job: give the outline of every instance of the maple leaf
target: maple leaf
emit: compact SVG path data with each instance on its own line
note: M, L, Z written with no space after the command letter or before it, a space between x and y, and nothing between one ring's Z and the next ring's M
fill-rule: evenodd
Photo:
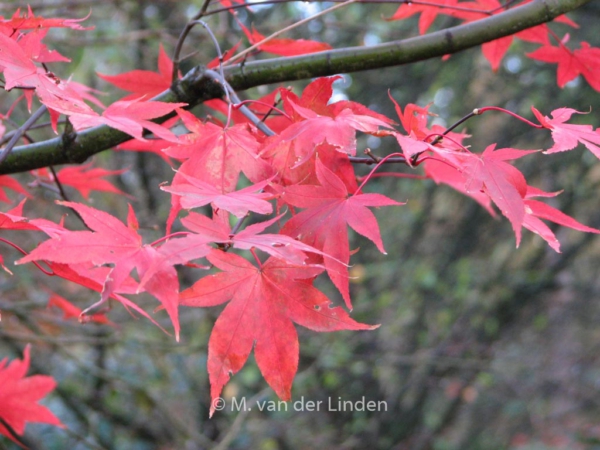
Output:
M272 206L267 200L273 198L273 194L262 192L263 190L272 180L268 179L261 182L233 192L228 193L224 193L213 185L196 178L180 173L186 182L182 181L174 186L161 186L162 190L181 196L180 201L181 206L185 209L190 209L206 205L210 203L216 208L225 210L240 218L252 211L261 214L271 214L273 209Z
M63 319L67 320L73 318L80 319L82 310L58 294L52 293L48 301L47 307L50 308L54 307L60 309L63 313ZM85 322L94 322L102 324L108 324L115 325L111 322L110 322L104 314L93 314L88 316L84 316L83 318Z
M112 269L109 267L89 267L85 264L70 264L70 265L53 262L47 262L54 275L69 281L80 285L99 293L103 291L105 280L109 276ZM129 277L121 283L119 287L114 289L110 297L120 302L125 308L134 310L147 319L166 333L167 333L151 316L133 302L118 293L133 294L141 292L139 285L136 281ZM80 312L79 321L86 321L88 316L82 316Z
M275 54L281 56L293 56L306 54L329 50L332 48L329 44L310 40L300 39L296 40L287 38L273 38L257 47L262 51ZM243 31L252 45L256 44L264 40L265 36L260 33L253 28L251 33L243 24L238 22Z
M318 267L292 265L274 258L269 259L258 267L237 255L215 250L208 255L208 260L223 272L201 278L191 287L181 293L181 304L185 306L202 307L214 306L230 301L217 319L210 337L207 363L213 401L218 398L229 378L243 367L253 347L257 364L266 381L285 402L291 398L291 386L298 367L299 344L294 322L315 331L360 330L371 330L378 327L357 323L340 307L331 307L331 303L324 294L312 286L312 279L323 270ZM213 402L210 411L211 417L215 410Z
M476 201L489 212L493 216L497 216L491 205L491 200L489 196L481 191L466 190L467 180L461 171L445 162L432 159L427 159L424 163L426 177L433 179L437 184L442 183L446 184L450 186L461 193L470 197Z
M75 128L79 130L98 125L105 125L119 130L130 135L139 140L144 141L143 134L143 128L148 129L160 138L173 142L178 142L177 137L169 130L163 126L149 120L158 118L166 115L187 104L184 103L169 103L154 101L140 101L138 98L130 101L117 101L104 110L101 116L92 111L91 112L76 112L69 114L69 118Z
M172 159L162 151L166 148L172 146L172 143L161 139L145 139L144 142L133 139L118 145L114 150L121 151L146 152L154 153L164 160L167 164L172 165Z
M129 198L133 198L117 188L108 181L103 179L103 177L113 175L120 175L129 169L123 169L111 171L101 168L91 168L93 162L90 163L61 169L57 174L58 179L61 184L73 187L78 190L85 199L89 200L90 191L96 191L109 192L117 194L121 194ZM38 175L43 176L51 182L53 177L45 170L38 170Z
M557 47L548 44L543 46L532 52L526 54L530 58L546 62L558 64L557 75L557 85L562 88L569 82L581 74L595 90L600 91L600 80L597 75L600 70L600 48L592 47L586 42L581 42L581 48L572 51L565 45L568 38L568 33Z
M554 145L543 153L549 154L564 151L572 150L580 143L586 146L596 157L600 158L600 129L594 131L592 125L586 125L564 124L574 113L585 114L570 108L561 108L554 110L551 114L552 118L543 116L537 109L532 106L532 111L543 127L551 130L551 134L554 141Z
M509 220L515 233L517 248L521 239L521 229L525 215L525 207L523 199L526 195L527 185L525 178L520 171L505 161L520 158L529 154L537 152L537 150L520 150L509 148L495 150L496 143L486 148L481 155L467 154L464 164L461 168L464 172L467 182L465 188L467 192L474 191L484 191L501 211Z
M300 265L304 264L307 257L306 253L313 253L323 256L328 256L316 248L282 234L263 233L264 230L280 220L283 214L267 221L253 224L234 234L229 224L228 217L220 211L215 211L212 220L202 215L193 212L181 220L184 226L196 234L189 236L190 241L209 242L245 250L258 249L272 256L290 263Z
M117 75L106 75L98 73L98 76L108 82L126 91L133 92L121 100L130 100L142 97L151 98L170 88L172 80L173 68L173 63L160 43L158 61L158 73L146 70L135 70Z
M91 13L86 17L79 19L71 19L55 18L45 19L41 17L35 17L30 6L28 6L28 12L26 17L22 17L20 7L16 10L11 19L4 19L0 20L0 26L17 30L48 28L69 28L77 30L90 30L95 27L83 27L78 23L88 19Z
M376 133L380 127L390 128L389 123L372 116L363 114L356 114L349 108L345 108L334 117L318 114L310 109L298 105L291 99L286 100L303 120L294 123L284 130L280 134L269 139L261 150L261 155L268 154L281 145L294 145L297 156L294 166L302 165L310 159L316 150L316 146L325 142L336 147L337 151L351 155L356 155L356 130L368 133Z
M4 176L0 176L0 202L11 203L10 199L9 199L4 190L7 188L24 195L27 197L31 197L31 194L25 190L17 180L7 175L2 175Z
M43 219L31 219L23 216L23 209L26 199L23 199L20 203L9 211L5 213L0 212L0 229L27 230L35 230L44 232L50 236L58 236L66 230L59 224Z
M4 73L5 81L5 90L9 90L17 86L22 87L36 87L39 83L38 67L33 62L26 54L24 50L17 41L0 32L0 70Z
M190 113L182 110L177 111L190 133L182 137L179 144L167 148L163 151L171 157L185 160L172 180L171 188L175 190L180 183L189 184L183 175L191 176L211 185L223 194L234 191L237 185L240 173L244 173L251 182L257 183L272 176L273 170L268 163L259 157L257 152L260 145L252 131L253 127L245 123L226 128L207 122L203 123ZM166 224L169 231L181 207L179 196L173 195L171 201L172 207Z
M146 291L158 298L166 310L173 324L177 340L179 335L178 302L179 284L176 271L172 265L166 263L156 267L155 261L162 259L158 250L149 245L142 245L142 241L137 231L137 220L130 205L127 226L114 217L102 211L80 204L68 202L57 202L77 211L91 231L69 231L52 239L43 242L28 255L15 263L20 264L41 259L66 264L90 263L96 266L112 263L114 265L104 280L100 303L105 302L112 293L117 291L128 278L131 271L136 268L139 278L143 277L147 270L152 268L154 276L145 284ZM199 257L207 253L202 247L199 251Z
M175 177L172 185L178 184L183 173L214 185L223 193L234 191L242 171L251 182L259 182L272 175L269 165L257 156L259 145L249 125L245 124L236 125L227 128L223 128L210 122L204 123L187 111L177 110L185 125L192 132L185 135L179 144L165 149L165 153L173 158L185 160Z
M38 29L33 32L31 32L21 37L18 42L25 53L31 60L38 63L61 62L70 62L70 59L62 55L55 50L49 50L46 45L41 42L48 32L48 29Z
M548 220L564 226L572 228L579 231L599 234L600 230L584 225L557 209L540 201L531 199L532 197L541 196L545 197L558 195L561 192L550 194L528 186L525 202L524 200L526 214L523 222L523 226L542 237L555 251L560 253L560 243L549 227L539 219Z
M397 10L392 17L385 19L389 21L402 20L420 13L421 15L419 19L419 34L425 34L430 26L436 19L438 14L446 14L447 10L443 9L443 6L454 6L457 2L457 0L440 0L434 5L422 5L410 3L402 4Z
M347 267L350 256L347 229L347 225L373 242L381 252L385 253L376 218L367 207L391 206L402 204L382 195L373 193L348 195L348 191L342 180L318 159L316 163L316 174L321 186L307 185L297 185L286 187L282 194L281 199L290 205L306 209L293 217L285 224L281 232L298 239L324 252L333 258L325 258L324 263L331 280L340 291L349 309L351 309L351 302L349 292L349 279Z
M56 382L52 377L44 375L25 376L29 368L30 362L30 346L27 345L23 353L23 360L13 360L7 367L7 358L0 360L0 417L16 434L23 435L27 422L34 422L51 424L62 428L64 426L56 416L47 408L37 403L56 387ZM0 433L18 443L11 433L4 425L0 422Z

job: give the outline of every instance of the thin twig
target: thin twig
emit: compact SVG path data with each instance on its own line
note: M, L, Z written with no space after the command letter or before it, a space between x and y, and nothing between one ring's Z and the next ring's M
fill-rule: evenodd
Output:
M18 132L18 130L14 130L14 131L7 132L2 138L0 141L0 145L1 145L7 142L14 134ZM29 130L39 129L41 128L50 127L51 126L51 122L45 122L43 123L34 125L30 127L29 126ZM61 124L65 123L65 119L61 119L56 123ZM32 141L26 134L24 135L28 140ZM8 122L8 120L6 119L2 119L6 122ZM18 125L17 127L14 128L18 128Z
M19 140L26 132L47 110L46 106L42 105L15 133L7 144L2 150L0 154L0 164L6 159Z
M199 19L205 15L211 0L205 0L200 10L186 25L180 34L176 46L172 60L173 60L173 69L171 81L174 83L176 82L178 78L180 59L179 57L185 40L191 30L196 24Z
M223 64L225 65L231 65L233 62L238 60L258 48L265 43L286 32L298 27L328 13L358 1L359 0L347 0L340 4L337 4L316 14L277 31L266 37L262 40L245 50L234 56L228 61Z
M225 79L218 73L209 69L203 73L207 76L222 85L224 90L227 92L228 101L233 101L236 106L242 103L241 101L233 89ZM267 136L273 136L277 134L273 131L247 107L242 104L238 109L245 116L259 129Z

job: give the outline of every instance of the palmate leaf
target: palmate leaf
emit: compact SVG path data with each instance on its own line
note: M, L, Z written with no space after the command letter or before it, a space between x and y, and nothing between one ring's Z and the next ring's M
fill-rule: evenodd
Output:
M30 346L25 347L23 360L13 360L8 366L6 357L0 361L0 418L14 430L18 435L24 434L26 422L39 422L64 427L58 418L47 408L37 403L56 387L56 382L51 376L41 375L26 376L30 363ZM17 442L6 427L0 422L0 433Z
M298 367L298 357L299 347L297 334L293 323L297 323L315 331L360 330L370 330L378 327L357 323L340 307L332 307L329 299L312 285L312 279L323 270L318 266L294 265L271 257L258 268L238 255L215 250L208 255L208 260L223 272L202 278L181 294L181 305L206 308L230 301L215 323L209 342L208 367L213 402L210 411L211 417L215 410L214 400L218 398L224 386L232 376L242 368L253 348L258 366L266 380L283 401L291 399L291 385Z
M127 227L116 218L106 213L84 205L70 202L58 202L77 211L91 231L68 231L42 243L28 255L20 259L17 265L36 260L45 260L69 265L73 264L90 263L95 266L101 266L105 264L114 264L104 280L100 303L104 302L128 280L131 272L135 267L140 278L143 278L147 271L152 271L152 276L143 287L148 292L155 296L165 308L173 324L177 340L179 335L178 305L179 285L177 274L170 259L152 246L142 244L142 240L137 231L137 220L132 208L130 207ZM185 255L190 259L204 256L210 250L203 246L196 246ZM185 262L180 259L176 263Z
M347 187L338 176L317 160L315 170L321 186L307 185L297 185L286 187L280 199L293 206L306 209L289 220L282 229L282 233L286 234L321 250L333 258L325 258L324 263L330 278L342 294L348 308L352 309L348 285L349 281L347 266L350 255L347 230L348 226L372 241L382 253L385 253L376 218L368 207L401 205L402 204L380 194L356 194L349 197Z

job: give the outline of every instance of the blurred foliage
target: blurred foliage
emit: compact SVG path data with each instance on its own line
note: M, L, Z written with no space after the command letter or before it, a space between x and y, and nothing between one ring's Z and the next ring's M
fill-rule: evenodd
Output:
M26 437L32 448L63 449L280 449L294 448L478 450L503 449L600 449L600 374L599 292L600 240L590 235L555 228L564 252L556 255L539 237L527 232L517 250L508 220L495 220L471 200L430 181L379 177L370 183L370 190L384 193L408 205L377 212L388 256L381 255L370 243L355 235L353 247L362 249L352 260L354 319L382 325L377 331L319 334L300 329L301 359L292 402L276 411L260 411L257 405L278 401L261 376L252 358L223 391L228 407L208 420L209 389L206 365L208 336L220 308L182 310L182 343L175 342L146 320L133 320L119 304L109 314L116 327L63 321L58 313L45 309L49 288L83 307L95 301L95 293L45 277L23 266L15 266L13 276L2 275L0 355L18 355L27 341L33 343L32 371L54 375L60 386L46 404L69 426L69 431L29 424ZM536 47L517 40L497 74L492 72L478 49L406 66L346 75L336 84L335 99L349 98L391 117L396 117L387 90L400 103L430 104L438 123L448 126L478 106L497 105L531 118L531 104L546 114L562 105L593 113L577 119L598 126L599 95L579 78L561 90L556 87L556 66L539 64L521 56ZM138 68L155 70L159 42L171 53L183 24L201 7L202 1L69 1L33 4L35 12L47 17L84 17L91 8L92 31L53 30L47 41L73 60L60 74L108 92L106 103L120 95L94 73L115 74ZM566 154L537 157L519 164L532 184L547 191L566 190L551 203L589 226L600 227L598 196L600 165L591 154L580 149ZM388 24L380 18L392 16L394 5L355 4L290 32L289 36L325 40L335 47L383 42L416 34L416 18ZM169 209L168 195L157 188L172 177L172 171L156 155L106 151L95 159L98 164L109 169L128 167L132 170L115 179L120 188L138 198L134 205L148 238L156 237ZM549 136L493 111L466 123L473 151L480 151L495 141L499 147L549 148ZM326 5L299 2L239 9L237 18L267 34L313 13ZM211 60L217 53L200 27L189 36L182 54L189 55L182 69ZM207 19L224 50L236 44L242 35L233 17L223 13ZM582 27L571 34L596 44L600 6L596 2L572 15ZM31 216L58 218L54 192L39 190L27 207ZM117 195L92 195L94 205L124 218L127 203ZM386 411L334 411L339 402L364 400L385 403ZM358 145L382 155L397 150L393 140L361 137ZM182 273L182 283L191 285L198 273L190 268ZM245 399L249 411L232 411L232 399ZM268 86L239 94L248 98L268 92ZM320 411L306 411L307 401L322 402ZM449 26L453 20L439 17L435 26ZM335 290L325 282L320 287L335 297ZM9 15L16 5L4 5L1 13ZM165 315L156 314L156 320L167 327ZM573 30L558 24L558 34ZM202 106L194 112L215 114ZM308 82L293 83L298 92ZM24 108L14 117L27 117ZM14 448L3 440L0 447Z

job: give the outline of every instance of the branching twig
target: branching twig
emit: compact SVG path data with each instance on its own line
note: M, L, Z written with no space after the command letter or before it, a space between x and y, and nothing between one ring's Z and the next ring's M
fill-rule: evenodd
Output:
M11 138L7 144L2 150L0 154L0 165L6 159L18 141L26 132L47 110L46 106L43 105L19 128Z
M205 0L200 10L186 25L182 31L178 39L173 57L173 62L172 83L176 82L178 78L180 59L180 55L184 42L192 28L198 23L199 19L205 15L211 0Z
M347 0L342 3L338 4L319 12L314 15L299 21L287 27L281 29L275 32L236 55L232 57L229 61L225 62L224 65L231 65L235 61L241 60L244 56L257 49L262 45L279 35L298 27L328 13L358 1L359 0Z

